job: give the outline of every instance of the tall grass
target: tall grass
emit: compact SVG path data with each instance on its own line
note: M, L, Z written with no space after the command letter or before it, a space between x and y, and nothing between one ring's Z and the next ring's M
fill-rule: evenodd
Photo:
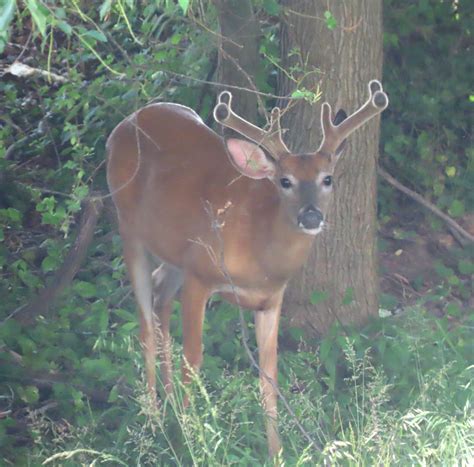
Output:
M342 350L338 364L340 379L334 392L324 385L324 364L319 359L319 353L310 349L281 353L282 380L281 387L301 423L319 445L311 447L296 426L295 420L281 409L280 426L284 450L278 462L286 466L341 465L348 466L391 465L474 465L474 425L471 402L474 367L453 342L442 345L429 333L437 332L432 320L414 312L409 319L414 319L418 326L393 324L405 330L397 336L408 349L410 357L405 368L398 369L414 375L413 385L403 385L397 372L386 370L372 346L363 348L355 338L347 337L340 340ZM218 380L209 382L204 374L195 377L191 386L183 388L177 380L175 395L163 403L159 411L152 409L146 398L144 387L138 387L136 399L124 398L113 407L101 412L90 410L85 414L80 425L59 430L57 421L42 419L36 421L36 445L30 456L32 466L41 461L48 465L116 465L237 466L274 465L266 456L266 442L264 434L264 416L260 405L257 379L248 371L238 372L224 372ZM189 395L190 404L187 409L182 408L184 391ZM427 351L434 348L436 358ZM432 361L429 366L424 359L429 357ZM296 372L299 380L295 391Z

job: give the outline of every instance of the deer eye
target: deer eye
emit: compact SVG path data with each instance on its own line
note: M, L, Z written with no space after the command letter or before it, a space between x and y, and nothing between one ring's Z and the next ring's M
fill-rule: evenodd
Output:
M281 178L280 181L281 186L285 189L288 189L292 187L292 183L291 180L285 177L283 178Z
M323 184L326 186L331 186L332 184L332 176L326 176L323 180Z

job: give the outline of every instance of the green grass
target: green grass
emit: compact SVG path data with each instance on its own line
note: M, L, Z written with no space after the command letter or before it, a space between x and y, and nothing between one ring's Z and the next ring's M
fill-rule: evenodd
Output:
M375 320L362 331L334 329L324 340L317 343L299 343L297 350L280 352L280 386L297 417L317 446L311 446L280 403L280 427L284 449L280 461L288 466L299 465L472 465L474 458L474 425L471 406L474 371L471 335L473 320L469 315L451 325L417 308L396 316ZM18 456L13 458L14 441L3 443L8 449L4 460L19 465L175 465L221 466L272 465L266 457L263 414L259 402L257 379L251 370L230 364L215 377L218 372L212 362L216 357L206 354L205 359L213 381L205 369L189 388L183 389L178 380L175 397L165 402L159 413L150 409L141 382L135 389L134 396L114 396L115 401L105 408L93 407L86 403L65 420L60 409L44 412L30 408L28 426L32 440L30 446L17 450ZM184 411L181 399L185 389L190 395L190 407ZM132 353L137 362L142 361L136 348ZM281 339L288 344L289 335L285 334ZM176 360L181 351L176 344Z

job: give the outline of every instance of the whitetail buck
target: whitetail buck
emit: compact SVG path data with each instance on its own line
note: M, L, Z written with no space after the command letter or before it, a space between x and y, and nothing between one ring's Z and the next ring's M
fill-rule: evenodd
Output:
M264 406L267 416L266 426L270 455L276 454L280 448L277 426L277 334L283 294L289 278L303 265L314 238L323 228L326 209L332 188L332 175L346 138L356 129L386 108L388 99L379 82L374 80L369 83L369 100L349 117L341 110L333 120L330 104L323 103L321 114L323 140L317 152L293 155L282 141L278 108L273 110L270 128L267 132L240 118L231 109L231 94L223 91L214 110L215 120L249 139L222 138L206 126L194 111L184 106L167 103L152 104L138 110L119 124L108 138L108 182L117 210L125 260L139 307L141 334L149 391L156 398L156 353L161 356L161 379L167 395L172 392L172 374L169 327L173 298L181 288L184 358L182 371L184 383L189 381L191 368L198 371L202 360L202 330L206 302L214 292L241 306L255 311L255 330L259 350L260 382ZM157 258L163 263L153 274L149 260Z

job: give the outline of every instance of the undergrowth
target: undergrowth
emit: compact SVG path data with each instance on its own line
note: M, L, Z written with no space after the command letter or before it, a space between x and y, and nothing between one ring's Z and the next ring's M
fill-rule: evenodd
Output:
M314 347L300 342L298 349L282 351L280 355L280 386L298 419L315 443L310 445L296 425L296 421L280 406L280 427L284 449L279 462L286 465L467 465L474 459L474 431L471 402L474 367L472 360L472 316L444 331L440 331L446 324L417 308L392 317L374 320L362 333L334 327L331 333ZM266 456L263 413L260 406L257 380L249 369L242 370L232 364L211 380L205 369L189 388L183 389L177 379L174 398L164 401L159 411L151 409L143 383L136 384L132 395L121 395L104 409L87 404L73 422L55 418L54 411L30 410L28 417L34 444L15 458L12 451L4 460L19 465L197 465L272 465ZM334 387L331 382L331 354L336 356ZM184 389L190 397L190 406L184 411L182 402ZM176 366L180 350L175 343ZM140 359L136 348L133 352L138 363ZM329 353L323 349L331 342ZM399 366L390 365L398 358ZM205 363L215 358L207 355Z

